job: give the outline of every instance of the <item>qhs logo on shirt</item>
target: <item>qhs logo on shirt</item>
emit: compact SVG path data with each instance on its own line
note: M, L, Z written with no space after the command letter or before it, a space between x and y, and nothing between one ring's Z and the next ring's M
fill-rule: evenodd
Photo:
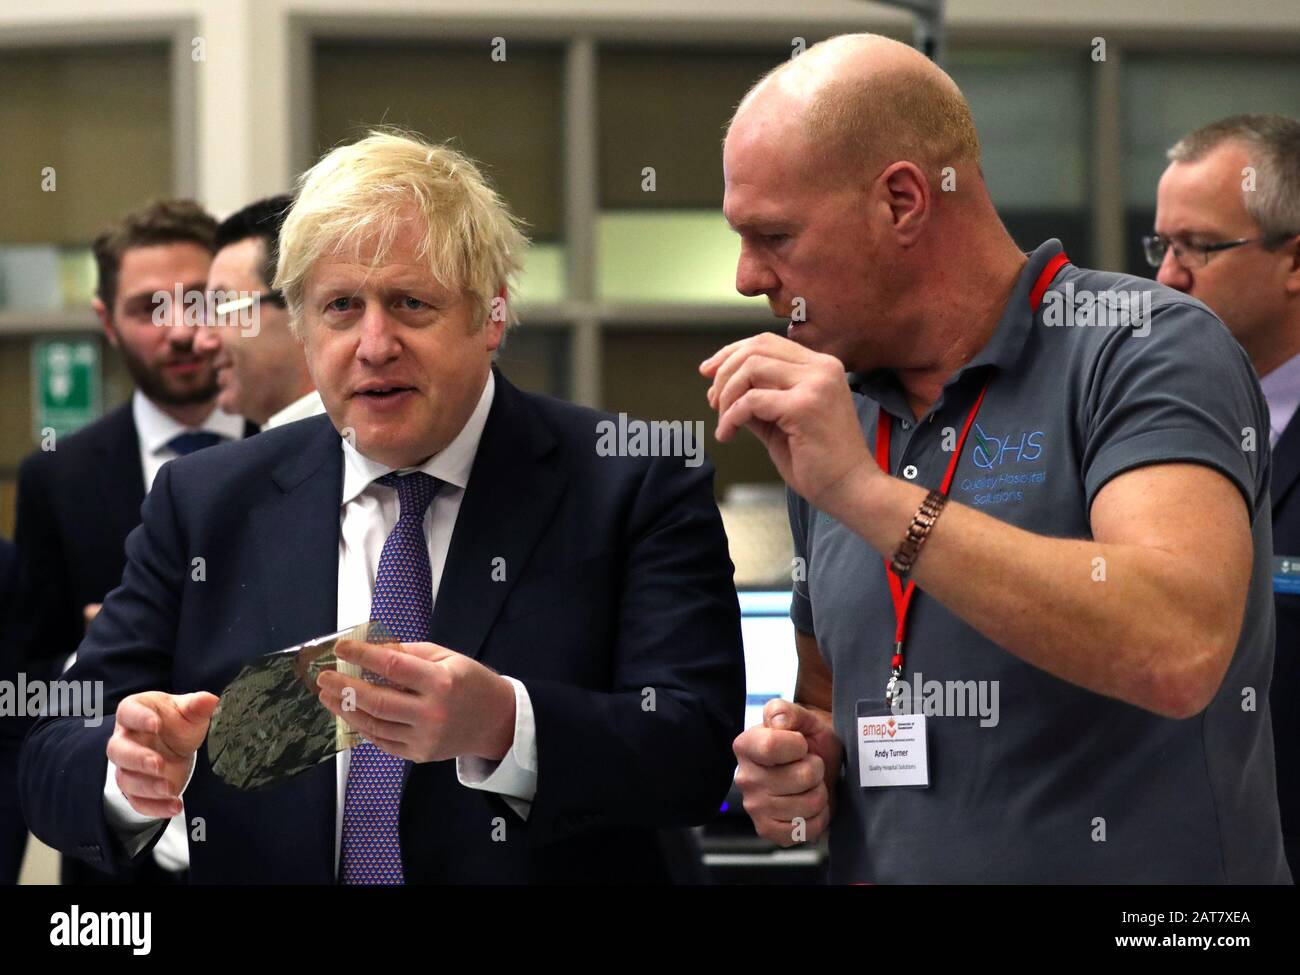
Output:
M972 460L976 467L986 470L991 470L1006 463L1033 462L1042 456L1042 439L1045 435L1044 430L1024 431L999 437L985 432L977 421L972 428L973 443Z

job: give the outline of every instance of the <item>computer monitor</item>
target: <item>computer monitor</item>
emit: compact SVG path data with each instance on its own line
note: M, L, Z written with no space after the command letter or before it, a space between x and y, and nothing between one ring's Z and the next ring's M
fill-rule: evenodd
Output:
M744 723L745 728L761 723L764 706L772 697L793 700L798 666L794 628L790 619L791 591L766 590L739 592L743 647L746 670L746 703Z

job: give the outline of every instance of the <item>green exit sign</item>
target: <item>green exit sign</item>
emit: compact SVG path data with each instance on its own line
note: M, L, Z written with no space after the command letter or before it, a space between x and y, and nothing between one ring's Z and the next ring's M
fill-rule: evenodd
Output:
M101 408L100 353L98 340L37 340L32 345L33 439L40 442L48 429L54 429L56 436L72 432L99 417Z

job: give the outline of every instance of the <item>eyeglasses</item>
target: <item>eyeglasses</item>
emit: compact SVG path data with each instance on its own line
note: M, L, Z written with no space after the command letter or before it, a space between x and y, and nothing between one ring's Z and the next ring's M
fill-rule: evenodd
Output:
M1144 236L1141 241L1148 264L1153 268L1158 268L1162 265L1166 252L1172 247L1176 263L1189 270L1207 265L1211 254L1220 252L1255 243L1263 243L1269 246L1284 241L1297 234L1288 233L1269 237L1245 238L1203 245L1196 245L1183 241L1158 235Z
M206 295L205 310L205 324L232 325L244 323L250 319L259 303L267 303L283 308L288 306L282 291L276 290L247 293L239 292L210 292Z

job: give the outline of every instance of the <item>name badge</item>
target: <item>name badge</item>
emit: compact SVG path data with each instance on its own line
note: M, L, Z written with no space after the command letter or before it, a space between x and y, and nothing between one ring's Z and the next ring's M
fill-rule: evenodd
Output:
M856 708L860 784L862 788L897 787L929 787L929 779L926 719L925 714L895 714L891 708L877 701L858 701Z
M1294 556L1275 556L1273 560L1273 573L1274 593L1300 594L1300 557Z

